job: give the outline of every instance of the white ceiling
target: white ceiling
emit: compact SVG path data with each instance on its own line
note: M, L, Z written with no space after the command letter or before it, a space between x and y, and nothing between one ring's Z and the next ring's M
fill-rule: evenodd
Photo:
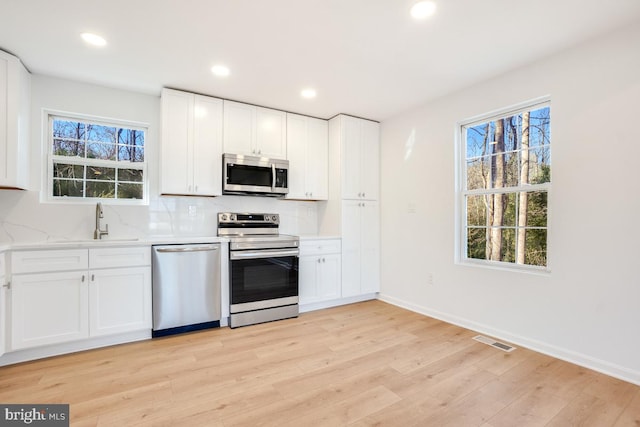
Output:
M622 26L640 23L640 0L437 0L439 10L431 20L415 22L408 15L414 0L0 0L0 48L19 56L31 72L154 94L165 86L327 118L341 112L378 120L382 120L429 100L530 62ZM97 32L108 40L107 48L98 49L86 46L78 36L83 31ZM231 75L225 79L214 78L209 69L216 63L226 63L231 69ZM299 95L301 88L314 86L319 93L315 100L302 100Z

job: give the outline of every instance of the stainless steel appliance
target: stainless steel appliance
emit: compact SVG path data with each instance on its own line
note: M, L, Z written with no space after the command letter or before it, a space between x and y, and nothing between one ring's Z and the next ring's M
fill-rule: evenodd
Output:
M229 323L231 328L298 316L298 271L299 237L279 234L279 214L218 213L218 235L229 237L230 319Z
M279 160L260 157L230 154L223 154L223 194L248 195L255 195L279 197L285 196L288 192L288 174L289 162L286 160Z
M152 337L158 337L178 333L220 326L221 311L220 256L220 243L204 244L154 245L152 253L153 324Z

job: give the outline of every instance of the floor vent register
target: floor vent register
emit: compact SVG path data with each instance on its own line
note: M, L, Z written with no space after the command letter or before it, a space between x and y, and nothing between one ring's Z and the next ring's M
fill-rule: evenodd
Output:
M472 338L477 341L491 346L499 349L506 352L511 352L515 350L516 348L507 344L500 342L497 341L491 338L480 335L476 336Z

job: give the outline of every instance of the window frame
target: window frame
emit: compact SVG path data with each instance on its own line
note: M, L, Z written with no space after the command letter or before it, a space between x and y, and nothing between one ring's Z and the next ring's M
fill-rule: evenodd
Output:
M547 95L469 118L456 123L455 134L455 201L455 263L461 265L476 266L493 269L531 273L547 274L551 272L550 227L550 218L552 194L552 180L544 183L521 185L496 189L481 189L467 190L467 145L465 129L481 124L515 115L527 111L532 111L546 107L551 108L551 97ZM546 227L542 228L546 230L546 266L540 266L504 261L498 261L467 257L467 234L468 226L467 222L468 214L466 203L466 197L475 195L479 196L500 193L508 195L536 191L546 192L547 196ZM515 226L502 226L503 229L518 229L517 223ZM553 122L550 121L549 126L552 135ZM550 141L549 147L550 151L552 144ZM514 152L519 153L521 149ZM528 229L537 227L527 227Z
M43 110L43 127L44 159L45 164L43 170L47 172L42 177L42 188L46 190L41 192L41 202L48 203L73 204L94 204L98 202L114 205L149 205L149 199L148 148L149 124L140 122L75 113L56 110ZM57 119L120 128L144 131L144 162L137 162L85 158L66 156L57 156L53 154L53 122ZM77 197L53 196L54 175L54 162L62 160L67 164L112 168L140 169L143 175L142 186L142 199L121 198ZM83 181L87 181L86 176Z

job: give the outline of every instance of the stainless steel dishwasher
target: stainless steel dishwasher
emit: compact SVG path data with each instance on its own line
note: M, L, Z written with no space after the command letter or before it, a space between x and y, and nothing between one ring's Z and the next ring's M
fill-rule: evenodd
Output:
M221 311L220 244L178 244L176 245L154 245L152 253L153 320L152 336L156 337L220 326Z

